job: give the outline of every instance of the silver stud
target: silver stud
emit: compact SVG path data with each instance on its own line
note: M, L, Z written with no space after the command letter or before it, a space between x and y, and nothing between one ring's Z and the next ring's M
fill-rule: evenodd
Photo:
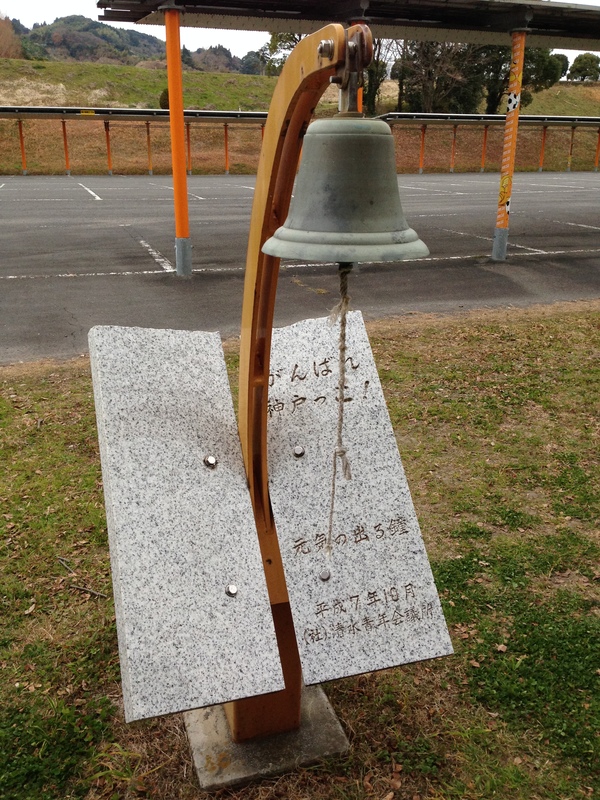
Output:
M238 592L238 588L235 584L231 584L227 586L226 590L226 594L230 597L235 597Z
M325 569L320 572L319 576L322 581L325 582L329 580L331 576L329 569Z
M204 458L204 463L208 468L213 469L217 466L217 460L215 456L209 455Z
M296 446L293 451L296 458L300 458L304 456L305 452L305 449L301 446Z

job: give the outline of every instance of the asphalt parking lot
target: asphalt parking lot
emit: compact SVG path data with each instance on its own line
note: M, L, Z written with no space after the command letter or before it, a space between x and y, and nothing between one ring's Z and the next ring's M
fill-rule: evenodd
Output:
M246 245L254 186L254 176L194 176L188 181L194 274L188 281L174 275L173 187L169 176L0 176L0 363L70 357L87 351L87 331L95 324L137 325L147 327L218 330L225 336L239 334ZM401 175L398 179L406 217L432 251L429 258L394 264L362 264L349 279L354 306L370 318L413 312L456 312L470 308L512 306L600 297L600 173L532 173L516 175L512 196L509 256L505 263L490 262L499 177L490 174ZM333 266L283 262L278 291L275 324L284 325L302 318L326 315L336 299L337 279Z

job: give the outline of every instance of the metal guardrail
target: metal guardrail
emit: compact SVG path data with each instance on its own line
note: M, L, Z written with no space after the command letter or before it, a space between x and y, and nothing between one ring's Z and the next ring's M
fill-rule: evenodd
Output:
M412 123L421 125L438 124L467 125L504 125L506 117L502 114L487 115L483 114L420 113L402 112L394 112L382 115L378 117L391 125L403 123ZM579 126L600 127L600 117L537 115L519 114L519 126L524 125L581 127Z
M169 121L169 109L98 108L86 107L50 107L28 106L0 106L0 118L21 120L32 119L83 119L137 121L155 121L162 120ZM218 123L265 123L267 118L267 112L253 111L228 111L194 110L185 109L184 114L185 121L211 122Z
M169 109L142 109L118 108L16 106L0 106L0 118L9 119L87 119L137 121L169 120ZM435 113L391 112L378 117L392 125L403 123L426 124L477 125L504 125L506 115ZM255 111L221 111L184 109L184 117L186 121L225 123L266 123L267 112ZM519 125L574 126L600 127L600 117L541 115L532 115L520 114Z

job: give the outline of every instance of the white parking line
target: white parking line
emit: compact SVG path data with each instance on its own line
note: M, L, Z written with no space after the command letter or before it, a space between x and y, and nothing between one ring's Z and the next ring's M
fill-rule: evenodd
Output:
M483 236L466 232L449 229L442 229L442 230L461 236L465 236L490 242L493 241L492 237ZM509 246L529 251L533 253L542 254L547 254L547 252L539 248L531 248L509 241Z
M143 247L151 256L156 263L166 272L174 272L175 269L170 261L159 251L154 248L136 232L132 230L128 230L129 235ZM120 227L130 229L132 225L128 224L120 224Z
M117 277L133 277L141 275L155 275L164 274L164 270L138 270L134 271L120 271L85 273L70 273L27 275L12 275L0 276L0 280L44 280L72 278ZM511 253L511 258L517 258L521 256L529 256L542 255L551 256L576 254L581 255L600 253L600 248L549 251L517 252ZM408 259L403 263L421 263L481 260L481 254L464 255L431 257L415 259ZM232 273L243 273L246 267L232 268L209 268L192 269L193 274ZM280 270L308 269L317 266L321 267L334 265L319 262L319 264L309 263L298 263L282 264Z
M97 200L101 201L103 199L94 192L83 184L79 183L78 185L85 189L88 193L92 195L95 200Z
M151 185L170 190L170 191L174 191L174 188L170 186L166 186L157 184L151 182ZM202 200L206 200L206 198L202 197L190 192L188 192L188 196L194 197L195 199Z
M596 226L579 223L567 222L560 220L553 220L553 222L557 224L561 224L578 227L595 230L600 230L600 226Z
M176 271L170 261L143 239L139 238L140 245L146 249L158 265L161 266L164 271L169 272L173 272Z

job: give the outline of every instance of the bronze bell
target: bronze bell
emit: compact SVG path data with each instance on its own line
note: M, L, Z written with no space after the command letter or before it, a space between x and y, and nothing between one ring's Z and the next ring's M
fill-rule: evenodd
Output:
M350 114L318 120L309 125L304 138L303 155L288 216L285 222L263 246L263 252L277 257L302 259L307 261L360 262L394 261L429 256L429 250L407 223L402 210L397 181L393 135L386 122Z

